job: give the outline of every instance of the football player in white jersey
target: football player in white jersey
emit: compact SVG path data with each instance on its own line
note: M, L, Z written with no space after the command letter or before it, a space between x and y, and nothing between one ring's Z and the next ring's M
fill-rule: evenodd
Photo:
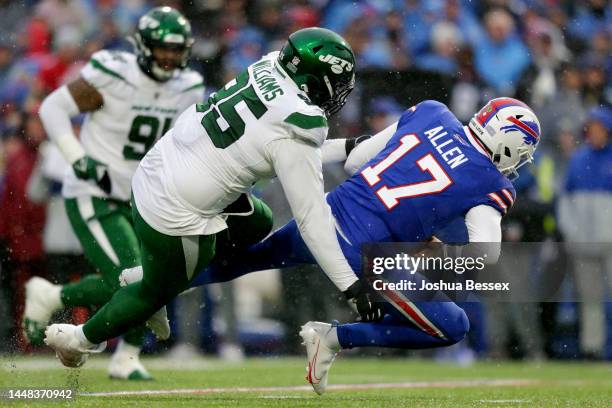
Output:
M23 325L26 335L33 344L42 343L43 332L52 314L63 307L104 305L119 287L119 275L123 269L141 264L141 250L133 224L130 201L132 177L140 161L159 138L167 132L181 112L203 98L203 81L202 76L186 67L193 41L190 24L182 14L169 7L159 7L151 10L140 18L134 38L135 53L101 50L93 55L76 80L56 90L45 99L40 109L40 116L51 140L55 142L72 168L64 177L63 190L68 216L87 256L99 273L65 285L55 285L39 277L32 278L26 285L26 304ZM149 375L138 359L145 326L132 325L122 338L110 362L109 373L111 377L123 379L150 379ZM83 112L87 113L79 138L73 133L70 118Z
M327 117L341 109L354 85L355 58L350 46L334 32L319 28L307 28L293 33L281 51L266 55L209 98L207 103L194 105L181 114L173 128L153 148L141 162L134 176L132 208L136 232L141 242L143 279L118 290L111 300L84 325L53 324L47 328L45 342L54 349L64 365L74 368L82 365L89 354L104 348L105 341L141 324L188 286L193 277L216 256L225 257L229 247L253 243L270 232L272 223L270 210L264 203L249 194L252 184L258 180L277 176L282 185L301 234L314 257L339 290L361 297L368 295L354 290L359 281L341 252L330 210L324 199L321 165L321 146L328 135ZM228 234L230 245L225 244Z

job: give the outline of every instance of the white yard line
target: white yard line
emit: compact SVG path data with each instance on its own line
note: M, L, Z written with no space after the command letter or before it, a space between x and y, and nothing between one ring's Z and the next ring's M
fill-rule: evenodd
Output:
M395 383L353 384L340 384L330 385L326 388L330 391L346 391L380 389L411 389L434 388L460 388L493 387L508 386L512 387L538 384L541 382L537 380L515 379L501 379L497 380L466 380L444 381L426 381ZM81 393L78 395L89 397L143 396L144 395L187 395L210 394L233 393L276 392L299 391L310 391L313 389L308 385L301 386L265 387L234 387L190 389L148 390L103 392Z
M531 402L529 401L531 400L521 399L501 399L497 400L493 399L487 399L483 400L479 400L478 402L482 403L493 404L514 404L518 403L518 404Z

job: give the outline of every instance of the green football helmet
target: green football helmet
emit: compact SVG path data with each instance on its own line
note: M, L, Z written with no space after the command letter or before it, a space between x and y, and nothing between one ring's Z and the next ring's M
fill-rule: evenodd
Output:
M346 102L347 97L354 87L355 81L355 56L349 44L339 35L328 29L314 27L299 30L291 34L280 52L278 59L279 63L299 88L306 92L311 102L319 106L330 116L339 111Z
M178 50L184 52L179 67L180 69L184 69L187 65L188 60L194 40L192 36L191 26L189 22L181 13L174 9L166 6L154 8L142 16L139 20L137 31L134 36L134 39L138 63L143 71L154 79L161 82L166 81L171 78L174 72L171 70L164 70L153 57L153 48L166 48Z

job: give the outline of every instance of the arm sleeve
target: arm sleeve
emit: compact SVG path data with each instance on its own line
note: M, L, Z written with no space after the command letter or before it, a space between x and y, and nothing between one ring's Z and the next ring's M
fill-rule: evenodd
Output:
M270 142L267 146L267 151L286 196L299 229L301 236L319 265L339 290L344 291L358 279L345 258L339 245L331 211L325 200L323 187L321 155L320 149L303 141L294 139L282 139Z
M79 110L70 92L66 86L62 86L46 97L40 107L39 115L46 131L49 137L59 148L68 163L73 163L84 156L85 152L73 131L72 124L70 118L79 114Z
M486 255L485 263L490 264L496 263L499 257L501 250L501 214L491 206L482 204L472 208L467 213L465 217L465 222L467 229L470 243L468 251L464 251L464 254L468 254L474 256L481 256ZM476 245L471 244L476 242Z
M346 139L329 139L324 142L321 148L322 156L322 160L323 164L336 163L344 162L347 158L346 151Z
M344 168L349 175L353 175L366 163L380 152L386 145L391 138L395 133L397 126L397 122L396 122L370 138L359 144L353 149L346 160Z

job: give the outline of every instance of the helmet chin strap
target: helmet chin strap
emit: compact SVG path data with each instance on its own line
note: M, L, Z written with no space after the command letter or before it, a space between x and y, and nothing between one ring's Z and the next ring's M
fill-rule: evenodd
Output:
M324 75L324 81L328 90L329 94L330 94L330 98L333 98L334 96L334 91L330 82L327 75Z
M483 153L489 157L491 160L492 158L492 152L488 148L478 137L472 129L468 126L466 126L467 130L469 131L469 136L473 139L473 143L470 139L470 144L471 142L474 146L474 141L476 145L477 144L480 149L482 149Z

